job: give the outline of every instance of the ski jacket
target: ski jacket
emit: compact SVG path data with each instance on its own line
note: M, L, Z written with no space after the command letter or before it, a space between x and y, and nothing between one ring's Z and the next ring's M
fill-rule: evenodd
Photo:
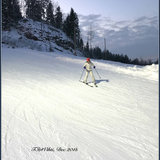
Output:
M92 66L93 66L95 65L91 62L88 62L86 61L83 67L86 67L87 72L88 71L92 71Z

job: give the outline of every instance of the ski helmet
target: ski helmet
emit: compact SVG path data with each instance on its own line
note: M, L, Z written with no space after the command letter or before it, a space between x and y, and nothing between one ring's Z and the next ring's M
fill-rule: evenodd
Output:
M86 60L87 62L90 61L90 58L87 58Z

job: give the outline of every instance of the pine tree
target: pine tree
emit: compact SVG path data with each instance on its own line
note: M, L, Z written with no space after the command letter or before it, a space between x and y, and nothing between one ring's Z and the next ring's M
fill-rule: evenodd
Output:
M127 55L125 55L124 58L124 62L126 63L130 63L130 61L131 61Z
M95 47L93 50L92 56L94 57L92 58L101 59L102 57L102 52L100 48L99 47Z
M158 58L154 63L154 64L158 64L159 63Z
M3 0L2 3L2 23L3 27L1 28L6 29L7 29L11 26L13 26L17 25L18 22L22 17L20 10L20 8L18 0Z
M69 36L74 42L76 38L76 42L77 46L80 40L80 35L79 22L77 14L76 14L72 8L71 9L70 14L67 16L65 22L64 20L63 28L64 32L68 35L66 36Z
M4 30L9 28L9 11L8 7L9 3L9 0L3 0L2 3L2 29Z
M43 5L41 1L40 0L36 0L35 2L34 11L34 16L33 20L40 21L42 21L42 18L44 14Z
M136 59L132 60L132 64L140 65L139 64L139 59L138 58L134 58Z
M104 56L103 54L104 57L104 60L111 60L111 55L109 51L107 50L103 52Z
M26 10L26 14L27 18L33 19L33 20L37 21L41 21L43 16L44 16L44 10L43 6L44 4L43 2L45 1L39 0L26 0L26 5L27 9Z
M12 14L13 18L13 21L17 23L22 17L21 11L20 10L19 1L17 0L13 0L13 10Z
M83 51L83 45L84 47L83 41L82 37L81 39L80 37L79 45L78 45L81 51Z
M87 40L86 47L86 51L89 52L89 44Z
M50 2L47 8L46 13L47 17L46 18L47 23L54 26L55 25L55 21L53 13L53 4Z
M70 16L68 14L66 18L64 21L63 26L63 31L67 34L65 35L70 36Z
M71 7L70 16L71 30L70 36L72 40L73 38L74 40L74 34L76 34L77 41L78 40L79 40L80 37L79 36L80 32L79 27L79 23L78 25L79 22L77 14L76 14L72 8Z
M59 5L56 10L55 17L55 26L60 29L62 29L62 13Z

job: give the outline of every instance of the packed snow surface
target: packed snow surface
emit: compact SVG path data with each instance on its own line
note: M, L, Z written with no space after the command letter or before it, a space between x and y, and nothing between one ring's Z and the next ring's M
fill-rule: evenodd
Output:
M13 49L4 47L2 50L2 159L5 160L158 160L158 65L155 65L142 67L101 60L93 60L97 70L101 77L100 80L95 70L93 70L97 83L98 87L90 87L80 82L79 81L83 68L85 62L85 58L67 54L57 53L42 52L25 49ZM84 72L82 78L84 78Z

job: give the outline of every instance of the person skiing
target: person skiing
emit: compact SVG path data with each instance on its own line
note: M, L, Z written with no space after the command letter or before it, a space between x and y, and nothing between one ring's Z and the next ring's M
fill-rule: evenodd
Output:
M92 67L92 65L94 69L95 67L95 65L91 62L90 58L87 58L85 63L83 67L85 70L86 68L86 75L85 75L83 83L88 84L87 81L89 73L90 74L92 78L92 80L95 86L96 84L95 79L93 74Z

